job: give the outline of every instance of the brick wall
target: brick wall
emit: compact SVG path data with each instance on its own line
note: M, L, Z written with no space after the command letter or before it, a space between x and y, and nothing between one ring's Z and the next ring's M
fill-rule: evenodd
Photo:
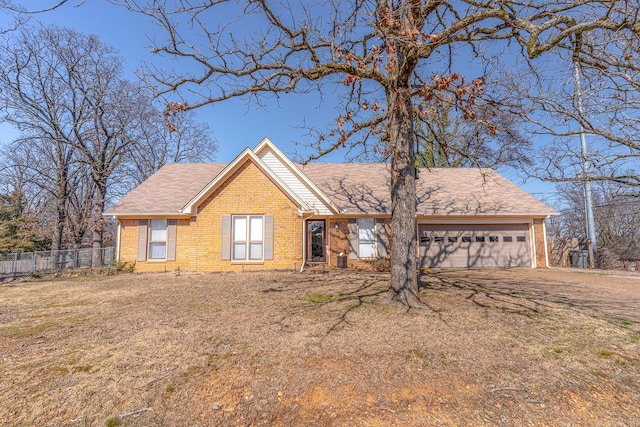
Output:
M177 269L196 272L284 269L300 268L302 261L302 220L298 215L298 208L253 162L248 161L223 183L199 206L197 215L189 219L178 220L176 247L176 262L156 261L136 262L136 271L173 271ZM237 263L222 259L221 253L222 241L222 215L242 214L274 215L274 259L256 263L254 262ZM121 220L120 259L124 261L135 261L137 256L138 219Z
M189 243L191 230L189 225L190 221L187 219L177 219L176 250L176 261L160 261L156 260L144 262L136 261L137 257L138 241L138 229L139 219L121 219L120 244L120 248L119 259L124 262L136 262L136 271L153 272L175 271L179 268L186 271L189 267Z
M139 221L138 219L120 219L120 235L119 254L117 254L120 260L124 262L135 262L137 255L138 227Z
M547 256L545 241L545 233L544 220L540 219L535 219L533 225L533 229L535 245L535 250L536 268L547 268Z
M348 238L349 232L347 219L328 219L328 237L329 241L328 245L329 249L329 264L333 267L337 267L337 259L340 253L342 253L348 257L349 251L349 242ZM370 264L366 260L352 259L347 259L347 267L364 268L369 268ZM387 248L390 252L391 244L391 227L390 218L385 218L384 223L387 238L385 239ZM336 223L338 226L336 229Z
M328 227L329 251L329 265L333 267L337 267L337 258L340 253L342 253L346 256L349 252L348 233L347 219L342 220L328 220ZM336 224L339 226L336 228ZM349 260L347 262L349 266Z
M244 263L244 270L287 269L300 268L302 261L301 235L302 220L298 215L298 208L262 171L251 162L247 162L239 169L198 207L197 224L197 233L195 233L195 244L198 249L194 262L196 271L237 271L243 269L243 265L221 260L222 226L222 216L236 214L267 214L274 215L274 260L266 260L262 263Z

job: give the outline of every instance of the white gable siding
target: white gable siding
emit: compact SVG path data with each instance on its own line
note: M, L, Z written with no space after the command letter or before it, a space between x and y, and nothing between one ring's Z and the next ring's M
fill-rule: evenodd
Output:
M314 194L300 178L295 174L270 150L265 148L258 155L263 162L281 179L286 186L302 200L313 209L316 214L321 215L331 214L331 210Z

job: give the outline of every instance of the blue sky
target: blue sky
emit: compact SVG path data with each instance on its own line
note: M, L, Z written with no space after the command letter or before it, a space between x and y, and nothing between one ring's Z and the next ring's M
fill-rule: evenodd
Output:
M293 141L306 141L306 130L299 128L305 121L321 128L334 120L337 115L325 102L321 104L319 97L311 94L302 96L293 95L280 98L263 107L248 105L246 100L240 99L229 100L223 103L203 107L197 111L198 120L209 123L214 138L218 141L220 150L217 154L216 161L229 162L246 147L254 147L266 136L284 152L293 157L297 149ZM74 1L55 11L40 15L34 18L48 24L70 27L82 32L96 34L105 42L115 47L126 60L125 68L127 77L135 78L134 72L142 61L157 62L158 58L150 52L151 41L157 29L143 16L129 12L122 8L110 4L104 0L89 0L80 7L74 7L80 1ZM506 169L499 171L509 179L541 199L553 203L554 185L536 180L523 181L521 172ZM13 132L5 126L0 126L0 142L6 142ZM337 162L344 160L345 152L337 152L321 160ZM7 17L0 17L0 27L5 26Z

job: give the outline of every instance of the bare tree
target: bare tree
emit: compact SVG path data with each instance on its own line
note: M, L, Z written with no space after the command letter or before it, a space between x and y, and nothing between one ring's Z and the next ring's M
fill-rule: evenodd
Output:
M64 239L65 229L69 220L69 204L74 192L74 182L82 172L81 168L74 156L74 149L59 140L47 140L22 134L24 135L11 143L5 160L10 164L10 170L17 171L22 184L19 188L24 194L28 194L32 205L38 205L42 208L42 212L49 212L49 221L50 227L53 231L50 237L51 249L55 251L62 249L65 245Z
M95 192L95 187L86 165L78 160L76 151L71 147L35 138L28 138L24 133L21 137L6 145L1 169L0 180L6 194L18 189L28 203L27 210L31 212L37 212L40 224L45 229L53 229L54 241L50 248L55 251L66 248L81 246L89 229ZM66 162L61 162L60 153L67 153ZM50 234L48 242L52 242Z
M7 0L0 0L0 11L4 10L10 12L22 14L34 14L48 12L61 7L66 4L74 4L77 6L84 4L86 0L53 0L49 2L39 2L38 6L34 8L32 7L27 8L21 4Z
M137 143L131 147L129 155L121 169L121 173L117 174L120 179L115 190L123 195L149 177L161 167L169 163L192 162L205 162L214 160L218 149L216 140L213 138L208 124L197 122L194 112L186 112L175 117L175 124L176 128L173 132L164 125L162 112L152 106L150 100L148 100L149 105L146 111L145 125L137 130L140 134L135 137Z
M16 140L10 152L14 154L14 163L28 169L33 183L37 183L42 189L51 193L56 204L52 248L58 251L62 246L63 233L66 220L67 206L71 192L69 182L74 173L75 149L72 143L74 137L74 128L81 125L74 118L74 102L65 89L66 82L58 77L58 72L64 69L59 57L66 52L52 52L48 47L48 41L38 33L35 38L31 31L23 28L20 32L20 36L9 40L0 53L2 68L0 72L0 100L2 119L22 130L22 136Z
M71 186L73 190L69 198L67 206L66 225L65 229L67 245L76 248L81 248L90 229L94 215L94 207L93 200L96 193L95 184L85 169L83 172L75 174L71 182Z
M13 2L9 0L0 0L0 13L5 13L13 18L13 22L4 26L0 27L0 34L4 34L12 32L29 22L31 16L38 14L52 11L61 7L67 4L73 4L77 7L85 3L85 0L79 0L75 1L69 0L54 0L50 2L39 2L38 7L32 7L33 5L26 7L19 3Z
M626 261L640 261L640 200L634 197L629 197L625 184L605 180L594 182L593 190L594 200L594 212L595 222L598 233L599 260L598 264L603 268L617 268ZM576 181L559 184L559 190L565 202L560 216L554 219L549 229L551 234L560 237L576 237L586 241L585 205L582 185Z
M637 32L630 36L604 33L598 29L582 34L582 39L588 41L588 47L574 39L574 50L555 58L563 67L548 68L541 64L519 68L517 80L504 75L502 81L528 123L530 132L540 141L544 148L538 151L538 160L531 174L549 181L562 182L591 180L616 182L625 185L629 193L640 197L640 177L637 172L640 167L640 119L637 113L640 107L640 68L638 64L639 43ZM585 156L581 150L579 137L583 129L587 139L588 151Z
M620 32L629 37L637 37L636 0L512 1L368 0L325 2L248 0L239 2L176 0L168 2L159 0L113 0L133 10L145 14L166 31L166 41L155 48L156 53L180 58L183 62L177 69L150 68L147 75L164 93L180 90L192 108L237 97L246 97L260 102L275 94L317 92L342 96L343 110L336 120L334 129L321 136L316 157L347 145L381 153L391 162L392 233L394 241L391 257L391 285L389 300L412 306L419 304L416 270L415 216L415 164L416 124L419 116L431 117L433 99L451 97L451 101L467 120L478 120L473 107L484 89L483 75L467 81L457 72L463 63L507 60L510 55L501 57L500 47L519 46L522 56L533 58L551 51L574 50L575 38L587 31ZM236 20L220 20L220 16L239 15ZM582 50L588 50L588 40L583 40Z
M78 73L79 84L86 84L80 88L87 103L87 114L90 120L86 127L77 130L74 143L81 155L79 159L86 164L89 175L93 181L94 193L92 204L91 228L94 252L94 265L101 265L101 250L106 222L102 215L106 205L109 182L114 172L126 159L132 146L136 144L136 129L145 125L143 116L138 111L139 103L130 101L142 96L143 89L138 85L119 79L120 69L119 64L111 68L100 68L105 65L105 56L100 54L95 57L96 62L89 65L85 70ZM100 75L94 74L92 79L86 79L92 69L100 69Z
M34 182L51 192L56 202L57 217L52 246L56 250L61 248L63 235L75 183L79 183L78 174L85 174L91 178L94 193L86 202L90 202L93 210L92 229L95 249L102 246L102 215L110 176L126 155L128 146L134 142L127 133L145 120L135 110L136 104L130 101L138 97L141 91L140 87L120 79L122 59L108 46L102 43L94 36L87 36L68 29L38 26L20 28L18 37L9 38L0 55L3 67L0 71L2 118L22 131L22 136L14 142L13 152L22 154L15 161L27 161L33 170Z
M419 167L483 167L496 168L507 166L518 168L530 165L531 142L523 136L519 129L520 121L518 116L491 104L485 104L476 108L477 120L464 120L451 104L444 103L426 120L419 116L416 126L416 135L417 141L416 162Z
M28 172L30 182L49 194L56 206L53 247L56 251L62 247L65 234L73 247L79 245L87 231L91 232L94 249L102 248L104 227L108 224L102 217L108 198L109 187L115 189L123 183L114 180L114 172L125 167L143 174L142 180L166 162L213 158L216 148L205 124L196 124L192 114L181 118L181 129L171 133L163 124L163 115L154 105L149 93L142 85L121 79L122 59L107 45L94 36L81 34L72 30L44 26L24 27L18 31L19 37L10 37L1 52L0 90L0 118L21 130L21 136L12 143L7 155L11 167L22 168ZM101 251L95 250L95 262L99 264Z

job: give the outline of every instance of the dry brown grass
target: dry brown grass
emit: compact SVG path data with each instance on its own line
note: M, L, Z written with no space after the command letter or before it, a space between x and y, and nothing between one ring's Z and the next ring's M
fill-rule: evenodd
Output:
M358 274L346 272L183 275L127 275L77 280L28 281L0 284L0 425L54 426L157 425L391 426L451 425L640 426L640 314L640 280L525 270L438 273L423 276L421 295L428 308L408 310L381 303L389 277L382 274ZM628 302L620 313L618 299ZM601 280L592 288L584 283Z

